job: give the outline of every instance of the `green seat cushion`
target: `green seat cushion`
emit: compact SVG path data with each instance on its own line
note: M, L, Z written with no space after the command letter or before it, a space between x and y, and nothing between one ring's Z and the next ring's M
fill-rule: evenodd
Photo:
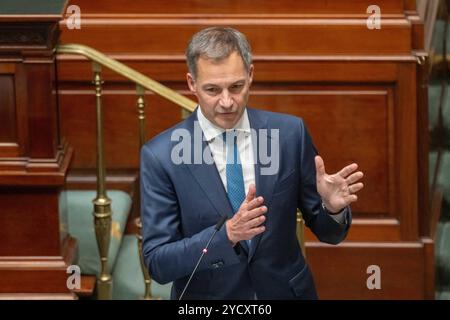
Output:
M450 225L450 221L444 222L441 221L438 225L436 237L435 249L436 263L436 276L438 287L446 287L450 288Z
M442 154L440 166L437 179L437 184L443 191L443 196L445 200L448 204L450 201L450 151L444 151ZM437 156L437 152L429 152L429 173L430 185L432 182L433 174L436 166Z
M442 19L437 19L434 26L433 31L432 38L432 42L431 46L435 49L435 54L439 54L442 55L443 51L443 40L442 42L445 27L445 23ZM450 46L447 40L448 51L449 49L450 51Z
M441 89L441 87L440 82L430 82L429 86L428 87L428 108L429 124L432 128L436 127L436 126L438 122L438 111Z
M96 197L96 191L92 190L87 191L73 190L67 190L68 229L70 234L78 240L78 264L83 274L88 274L99 275L101 270L100 258L95 234L93 210L92 200ZM111 272L117 257L123 235L132 203L131 197L126 192L115 190L109 190L106 195L111 199L112 217L111 234L108 258L108 272Z
M450 289L448 290L442 291L437 293L436 295L436 299L439 300L450 300Z
M117 260L113 270L113 299L132 300L142 299L145 292L144 278L142 272L138 251L137 243L138 243L136 235L126 235L123 239ZM153 280L151 281L151 295L155 298L170 299L170 292L172 285L171 283L162 285Z
M438 123L439 107L441 91L441 84L439 80L434 80L429 83L428 90L428 108L429 124L432 128L436 127ZM443 122L445 127L448 127L450 124L450 100L445 98L445 103L443 107ZM447 85L447 91L449 88Z

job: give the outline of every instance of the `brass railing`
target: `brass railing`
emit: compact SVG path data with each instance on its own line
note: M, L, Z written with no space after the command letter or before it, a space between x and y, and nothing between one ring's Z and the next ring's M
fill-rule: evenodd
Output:
M145 129L145 90L149 90L181 107L183 118L195 110L197 103L185 97L152 79L90 47L77 44L61 44L56 47L57 54L82 55L92 62L93 78L93 84L95 85L97 128L97 197L93 200L95 233L100 256L101 272L97 280L97 291L99 299L112 299L112 279L107 269L108 255L111 227L111 201L107 196L105 181L106 169L104 159L103 136L102 86L103 82L101 76L102 66L107 68L123 76L136 84L136 89L139 130L139 151L146 140ZM138 250L140 257L140 261L145 283L144 299L152 299L151 292L151 279L142 255L141 221L138 217L135 222L139 230L138 239ZM303 228L303 221L299 214L297 219L298 227L298 237L304 253ZM140 192L137 192L138 198L135 205L140 206Z

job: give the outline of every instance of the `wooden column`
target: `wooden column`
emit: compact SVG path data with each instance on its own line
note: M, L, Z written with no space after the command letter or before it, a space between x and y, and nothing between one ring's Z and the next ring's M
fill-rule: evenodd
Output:
M56 81L55 47L60 33L58 22L62 19L66 6L66 0L49 1L28 1L26 5L22 1L8 1L0 5L0 205L0 298L76 298L66 286L68 276L67 267L73 263L76 253L76 242L67 232L67 213L65 209L65 195L64 190L66 175L72 156L72 149L60 138L58 105Z

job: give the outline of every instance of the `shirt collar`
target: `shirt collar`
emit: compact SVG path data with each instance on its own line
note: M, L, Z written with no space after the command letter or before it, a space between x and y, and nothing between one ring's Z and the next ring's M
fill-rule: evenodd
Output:
M197 117L200 127L202 130L207 141L209 142L218 136L223 134L226 130L217 126L207 119L203 114L201 110L200 105L197 109ZM233 130L245 132L247 134L251 133L249 120L248 117L247 110L245 107L243 114L239 120L236 124L232 129Z

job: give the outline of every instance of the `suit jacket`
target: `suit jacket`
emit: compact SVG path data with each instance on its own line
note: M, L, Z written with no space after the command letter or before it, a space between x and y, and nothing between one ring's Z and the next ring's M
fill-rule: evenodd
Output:
M257 155L258 144L253 141L255 152L255 175L257 195L263 196L268 210L266 214L265 232L253 238L249 247L246 241L242 241L234 247L228 241L225 224L215 236L185 294L185 299L252 299L255 295L259 299L317 299L313 276L302 254L296 235L296 209L300 208L306 224L321 242L337 244L345 238L351 223L351 211L347 210L345 224L339 224L323 209L321 199L316 188L315 156L317 152L302 120L298 117L247 108L251 128L260 132L259 139L271 141L276 138L270 129L279 129L279 162L278 171L272 175L260 174L264 163ZM176 300L180 295L217 222L223 214L230 217L234 214L215 164L175 164L171 158L174 148L180 144L180 140L172 141L174 132L182 133L185 139L190 139L194 150L194 126L198 125L196 111L191 116L174 127L160 134L144 145L141 151L141 211L143 226L143 253L145 262L153 279L160 283L173 282L171 297ZM201 149L207 154L209 147L202 138ZM194 154L183 154L192 159Z

